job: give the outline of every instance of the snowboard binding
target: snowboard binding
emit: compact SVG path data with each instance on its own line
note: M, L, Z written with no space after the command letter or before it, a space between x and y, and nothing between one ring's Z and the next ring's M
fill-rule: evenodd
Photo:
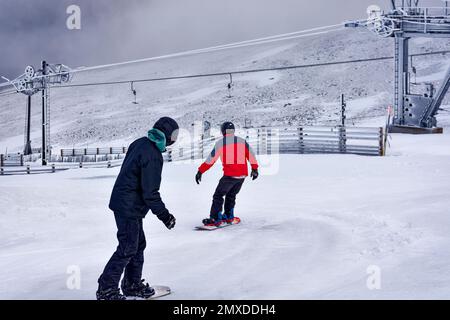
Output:
M140 282L134 283L130 283L127 281L122 280L122 285L121 285L123 293L126 297L135 297L139 298L148 299L153 296L155 292L154 288L150 287L148 283L145 283L145 281L143 278Z
M215 227L219 228L225 225L239 224L241 221L241 219L237 217L233 217L229 218L223 217L225 218L219 221L211 218L204 219L203 221L203 225L206 227Z
M112 288L106 289L104 290L99 288L97 292L96 291L96 296L97 300L104 301L115 301L126 300L126 297L119 292L121 291L117 288Z
M239 224L241 221L242 220L238 217L234 217L232 218L226 219L226 223L229 224Z
M207 227L220 227L227 223L223 220L216 220L211 218L207 218L202 221L204 226Z

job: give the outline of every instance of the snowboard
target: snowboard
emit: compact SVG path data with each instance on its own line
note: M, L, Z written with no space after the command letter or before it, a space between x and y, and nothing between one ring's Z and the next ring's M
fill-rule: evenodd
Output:
M151 297L145 300L150 300L157 299L161 297L167 296L167 295L171 294L171 290L169 287L165 286L153 286L154 291L155 289L155 294Z
M240 219L238 222L234 222L230 224L225 224L219 227L213 226L197 226L196 225L195 230L200 231L214 231L220 229L226 228L228 227L235 226L241 223Z
M168 295L171 294L171 290L169 287L165 286L160 286L156 285L158 286L153 286L151 287L155 290L155 294L149 298L145 299L141 298L127 298L127 300L154 300Z

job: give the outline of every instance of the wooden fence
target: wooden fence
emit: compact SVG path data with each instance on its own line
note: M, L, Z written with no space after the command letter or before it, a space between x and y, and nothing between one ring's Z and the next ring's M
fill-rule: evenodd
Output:
M53 164L52 166L48 167L40 167L32 166L28 165L24 168L17 167L12 169L5 170L5 168L1 167L0 168L0 175L24 175L29 174L50 173L54 173L58 171L66 170L68 168L58 168Z
M60 151L60 155L61 157L72 156L85 156L92 155L90 156L99 155L113 155L126 154L126 153L128 149L127 147L109 147L107 148L95 148L73 149L61 149Z

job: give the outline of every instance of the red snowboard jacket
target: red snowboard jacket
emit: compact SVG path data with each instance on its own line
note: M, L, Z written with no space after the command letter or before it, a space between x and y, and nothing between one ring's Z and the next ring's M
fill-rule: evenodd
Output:
M211 168L219 157L222 160L224 175L230 177L241 177L248 176L248 161L250 164L252 169L257 170L258 168L258 164L255 155L247 142L243 139L232 134L225 136L217 141L212 151L207 159L198 169L202 174Z

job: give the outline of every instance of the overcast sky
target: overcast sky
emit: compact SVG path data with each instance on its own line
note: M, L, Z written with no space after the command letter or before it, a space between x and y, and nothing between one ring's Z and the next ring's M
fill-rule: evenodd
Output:
M391 0L198 0L0 0L0 75L14 77L22 73L25 66L31 64L37 67L43 58L52 63L63 63L72 67L103 64L152 56L244 40L300 30L312 27L335 24L350 19L366 18L366 9L370 4L377 3L383 8L388 9ZM66 8L72 4L77 4L81 9L81 30L68 30L66 26L67 17Z

